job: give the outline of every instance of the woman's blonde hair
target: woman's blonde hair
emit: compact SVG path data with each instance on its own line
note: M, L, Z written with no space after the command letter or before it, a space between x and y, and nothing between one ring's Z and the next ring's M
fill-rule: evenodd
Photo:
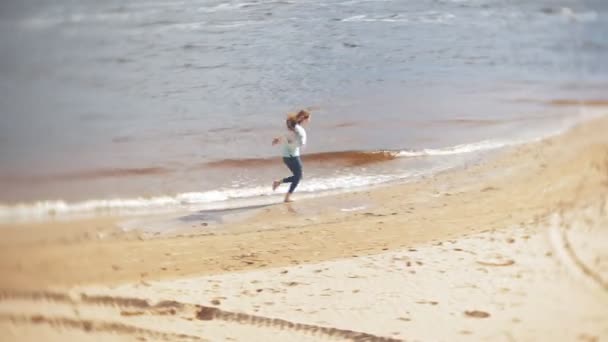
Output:
M287 125L287 129L294 131L293 130L297 127L295 126L301 123L305 120L310 119L310 112L306 110L303 109L298 112L294 114L295 113L290 113L287 115L287 119L285 122Z
M306 120L310 118L311 114L307 111L305 110L301 110L295 114L292 113L288 114L288 116L286 122L287 128L290 130L294 130L296 125L301 123Z

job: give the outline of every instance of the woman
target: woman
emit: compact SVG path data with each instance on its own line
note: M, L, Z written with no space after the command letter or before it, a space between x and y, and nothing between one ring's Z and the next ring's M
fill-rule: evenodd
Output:
M306 143L306 132L302 126L308 124L311 118L311 114L305 110L301 110L295 115L289 115L286 121L286 125L288 130L287 134L283 137L274 138L272 142L273 145L283 142L283 161L293 174L292 176L279 180L275 180L272 185L273 191L282 183L291 183L289 189L284 198L284 202L292 202L291 195L298 185L302 177L302 165L300 157L300 150Z

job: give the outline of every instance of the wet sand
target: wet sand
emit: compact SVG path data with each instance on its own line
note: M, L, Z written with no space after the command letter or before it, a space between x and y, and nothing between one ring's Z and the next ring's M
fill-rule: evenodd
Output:
M581 125L559 136L507 150L482 164L445 172L418 182L259 208L242 218L212 228L199 221L170 235L149 236L136 231L121 232L121 217L4 227L0 253L0 329L14 340L115 340L140 338L150 340L249 340L252 335L264 340L393 340L569 340L596 341L608 338L608 266L607 244L608 148L608 119L604 117Z

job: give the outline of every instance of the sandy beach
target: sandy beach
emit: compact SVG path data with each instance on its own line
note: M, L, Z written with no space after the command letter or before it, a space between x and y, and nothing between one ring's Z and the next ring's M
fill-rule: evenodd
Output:
M0 251L0 331L10 341L176 340L245 341L257 340L296 341L316 340L513 341L601 341L608 338L608 120L605 115L545 140L507 149L483 162L412 182L251 209L219 225L193 219L170 234L145 234L146 217L139 220L142 229L122 230L126 218L114 217L1 226L3 234Z

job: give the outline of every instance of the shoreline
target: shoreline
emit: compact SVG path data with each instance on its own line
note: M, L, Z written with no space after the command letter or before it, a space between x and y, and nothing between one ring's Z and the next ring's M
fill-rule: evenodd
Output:
M479 164L445 172L413 182L259 208L234 221L222 223L221 229L193 227L168 236L143 236L138 231L120 232L115 218L5 228L0 248L0 329L39 337L91 339L117 333L112 339L142 337L180 340L179 336L244 340L253 333L271 340L348 340L357 335L380 340L420 339L483 340L576 339L594 341L608 336L608 265L606 219L608 191L608 116L578 125L564 134L513 148ZM430 329L439 318L446 329ZM112 303L93 302L86 298L104 298ZM563 335L553 329L558 324Z
M166 194L159 193L146 195L98 197L88 197L77 196L78 200L66 200L59 198L50 198L34 201L10 201L0 205L0 226L54 222L84 221L101 217L138 217L152 215L161 212L170 215L177 212L200 211L235 208L244 203L248 205L266 204L272 201L274 194L268 195L267 186L256 183L242 189L223 188L219 189L212 188L195 192L189 191ZM417 182L419 178L432 177L436 174L492 159L496 157L487 155L495 152L499 156L508 150L560 135L573 127L602 115L605 101L598 100L587 103L581 102L588 107L584 115L563 117L560 122L559 118L538 135L507 139L483 140L435 148L428 148L416 150L356 150L320 152L307 155L306 164L313 167L327 159L335 159L335 167L343 167L351 165L366 165L372 168L378 167L379 172L383 169L381 161L403 166L412 173L407 175L396 172L386 174L373 172L368 174L364 171L359 176L365 179L354 179L361 191L408 182ZM332 180L347 183L325 191L324 178L313 180L314 186L310 181L302 183L301 188L310 185L311 189L299 193L307 198L324 197L335 193L352 192L352 180L340 180L343 175ZM264 172L284 172L278 156L258 159L226 160L228 164L234 166L241 162L259 166L259 161L265 161ZM140 176L145 176L144 170L108 169L99 174L106 177L125 175L139 176L132 181L141 182ZM89 179L76 177L73 184L66 183L65 189L86 186L86 181L97 181L93 178ZM574 106L572 102L555 100L558 104L549 103L552 106ZM455 156L459 161L446 163L440 160L446 156ZM38 180L31 179L29 183L48 186ZM426 158L440 158L431 163L425 161ZM367 177L379 177L379 179L370 181ZM241 198L241 191L248 194ZM70 180L67 174L64 180Z

